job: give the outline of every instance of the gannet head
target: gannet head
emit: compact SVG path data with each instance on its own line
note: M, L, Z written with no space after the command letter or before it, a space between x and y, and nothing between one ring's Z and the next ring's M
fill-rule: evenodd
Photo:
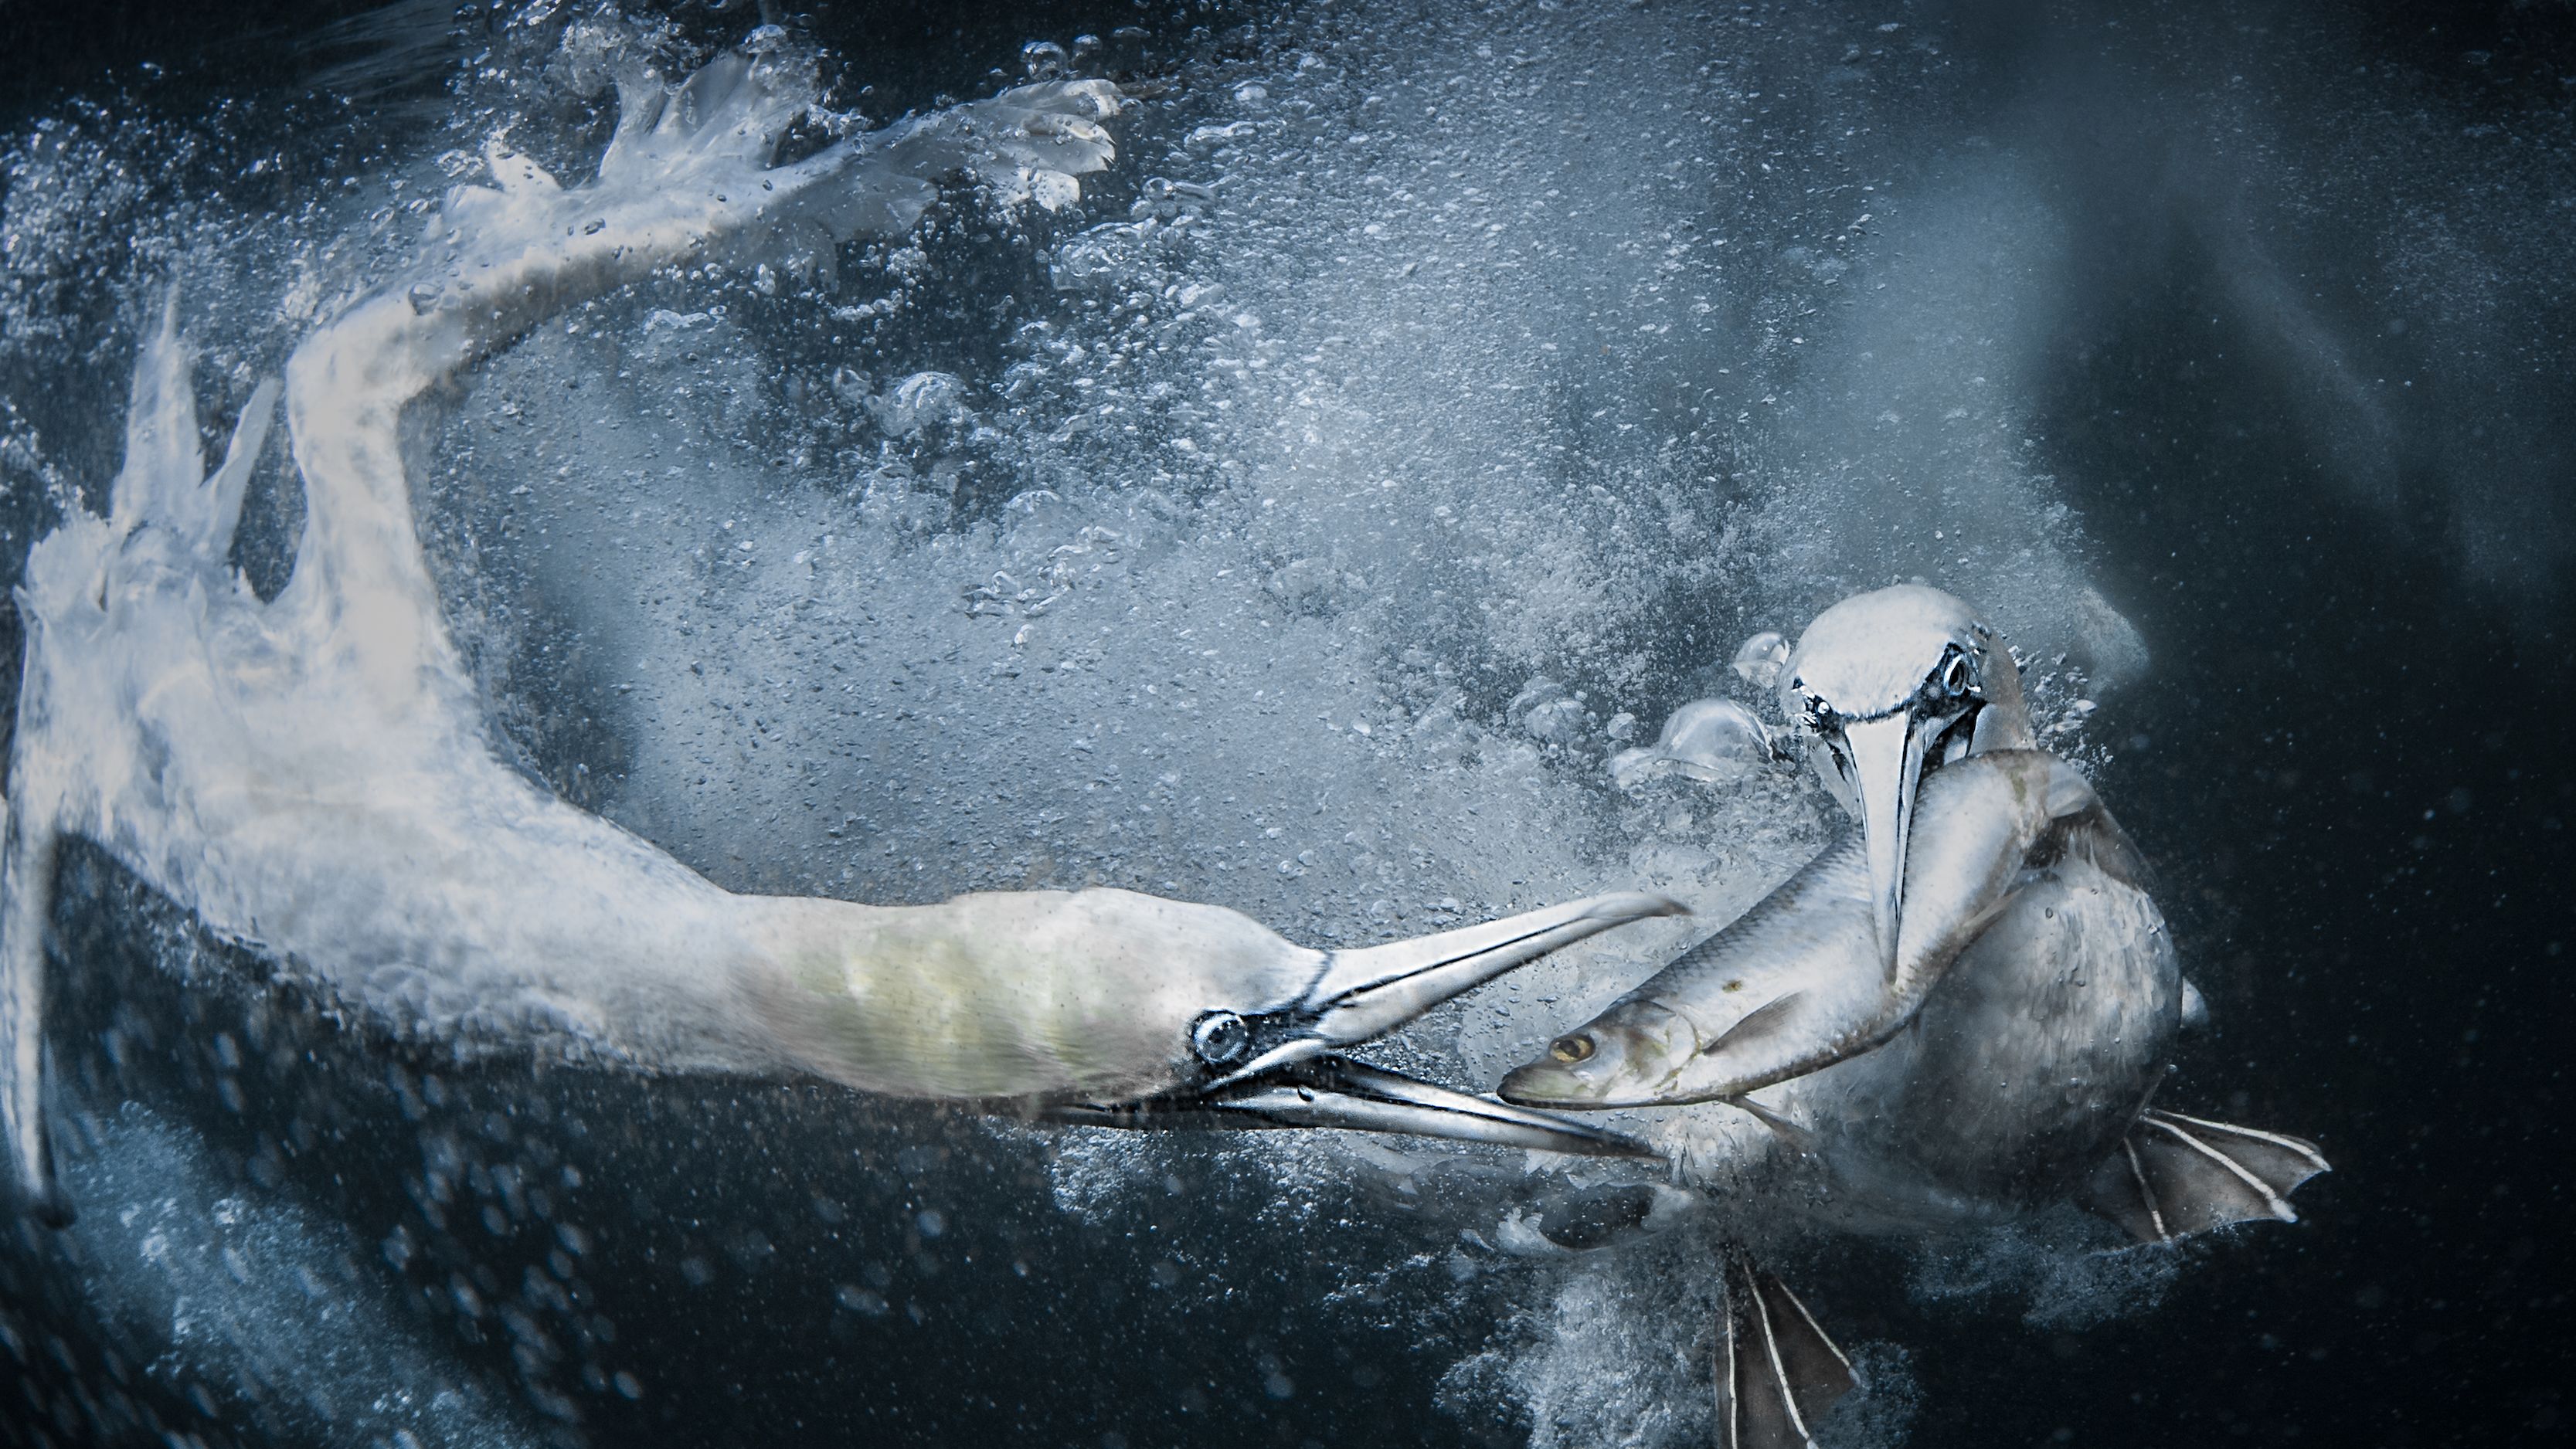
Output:
M1122 1126L1186 1125L1324 1127L1389 1132L1587 1155L1653 1156L1653 1150L1626 1137L1507 1103L1458 1092L1349 1059L1341 1051L1390 1032L1462 992L1546 952L1626 921L1681 912L1682 907L1658 895L1623 892L1379 946L1299 955L1315 959L1314 973L1292 997L1249 1012L1212 1004L1190 1020L1188 1057L1176 1087L1129 1102L1058 1110L1058 1117Z
M753 978L762 1028L795 1066L864 1090L949 1099L1020 1099L1053 1119L1126 1127L1340 1127L1591 1154L1651 1155L1617 1134L1395 1075L1343 1055L1523 963L1617 925L1682 909L1659 895L1620 892L1387 944L1332 950L1300 948L1236 911L1113 889L968 894L934 906L887 908L799 898L756 898L769 969Z
M2028 746L2032 741L2014 662L1989 625L1967 603L1939 589L1902 584L1853 597L1829 607L1808 626L1781 672L1782 706L1806 736L1810 760L1824 784L1859 821L1864 832L1881 959L1893 963L1916 790L1925 769L1982 749Z

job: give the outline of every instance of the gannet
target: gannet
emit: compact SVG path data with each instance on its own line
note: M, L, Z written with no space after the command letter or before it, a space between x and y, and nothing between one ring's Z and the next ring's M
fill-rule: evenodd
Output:
M487 153L497 185L451 192L409 270L342 307L291 354L282 395L307 512L289 583L264 604L225 559L280 388L258 389L214 472L205 473L175 299L138 353L123 464L104 518L74 504L32 551L18 602L28 631L0 877L0 1102L16 1186L36 1216L64 1223L43 1117L44 922L59 843L85 836L201 921L390 1032L472 1051L538 1051L645 1070L819 1076L866 1092L1009 1103L1045 1115L1124 1125L1342 1126L1593 1153L1639 1151L1618 1135L1383 1072L1336 1055L1523 961L1621 922L1678 909L1650 894L1607 895L1408 942L1331 952L1300 948L1237 912L1112 889L977 894L913 909L726 892L652 845L539 789L497 760L415 534L398 433L407 407L560 310L677 263L755 260L766 246L907 231L943 174L961 169L1007 196L1060 206L1110 160L1119 92L1103 80L1040 83L841 140L793 164L771 166L780 136L815 95L807 63L729 52L674 88L642 70L620 78L621 117L592 182L570 188L497 144Z
M2183 977L2139 854L2083 775L2037 745L2010 653L1968 604L1935 588L1902 585L1843 600L1815 618L1782 669L1781 698L1817 774L1859 825L1740 917L1503 1079L1506 1101L1562 1109L1728 1104L1754 1116L1766 1130L1715 1139L1734 1153L1691 1169L1703 1185L1748 1187L1763 1207L1870 1232L1919 1232L2074 1199L2150 1244L2248 1219L2295 1220L2288 1193L2328 1165L2309 1142L2150 1107L2174 1035L2206 1010ZM1730 1449L1780 1449L1809 1443L1815 1421L1854 1381L1848 1362L1789 1288L1735 1248L1724 1266L1730 1302L1716 1372L1720 1437Z

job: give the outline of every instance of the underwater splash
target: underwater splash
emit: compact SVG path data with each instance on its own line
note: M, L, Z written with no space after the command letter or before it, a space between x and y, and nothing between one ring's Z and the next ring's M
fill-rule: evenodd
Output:
M1926 32L1751 8L1680 34L1659 14L1431 7L1033 48L1029 69L1110 65L1170 88L1135 115L1107 192L1049 216L951 192L902 238L652 279L549 324L482 370L471 395L417 439L416 506L440 600L487 716L524 774L734 889L926 903L969 890L1112 885L1228 905L1313 944L1375 942L1601 889L1665 889L1722 922L1818 852L1837 817L1803 774L1760 759L1618 780L1609 765L1692 700L1727 699L1776 730L1775 697L1730 668L1739 644L1857 588L1923 575L1982 602L2024 657L2050 745L2098 769L2112 757L2115 689L2151 675L2148 648L2087 567L2091 547L2034 434L2059 326L2095 262L2047 156L2000 145ZM603 134L607 62L625 47L681 58L702 41L680 26L567 25L543 4L516 13L425 134L278 138L281 109L182 121L144 95L52 116L13 139L7 204L12 538L110 476L112 421L62 389L15 384L51 365L113 379L165 278L182 273L207 415L232 417L329 302L408 242L424 197L482 170L495 137L569 178ZM1404 1289L1423 1322L1488 1324L1443 1347L1461 1420L1499 1411L1544 1442L1679 1443L1706 1433L1694 1393L1716 1279L1655 1270L1681 1236L1597 1270L1513 1257L1501 1226L1563 1183L1558 1167L1260 1139L1231 1146L897 1118L904 1130L969 1139L1037 1243L1154 1218L1188 1173L1236 1180L1261 1212L1186 1220L1209 1258L1242 1226L1334 1234L1374 1210L1406 1225L1352 1229L1317 1272L1355 1294L1424 1238L1442 1247ZM1388 1061L1473 1090L1636 983L1695 932L1674 924L1570 950L1411 1030ZM2330 399L2306 425L2386 434L2352 345L2252 254L2236 272L2278 319L2282 361ZM2155 1295L2083 1277L2105 1239L2002 1236L1973 1249L2051 1325ZM304 505L273 458L255 478L237 561L273 593ZM929 1163L877 1233L922 1252L932 1195L992 1192L974 1169ZM900 1292L833 1274L799 1286L823 1323L900 1321ZM765 1151L797 1159L835 1108L797 1105ZM648 1224L636 1251L719 1271L770 1255L658 1245ZM2509 573L2508 530L2470 520L2463 550ZM122 1197L100 1146L75 1142L76 1173ZM2246 252L2251 222L2203 244ZM1962 1292L1926 1267L1917 1295Z

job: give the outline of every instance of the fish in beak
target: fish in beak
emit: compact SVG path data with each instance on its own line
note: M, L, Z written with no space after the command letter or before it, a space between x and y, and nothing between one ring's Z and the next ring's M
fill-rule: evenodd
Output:
M1862 831L1875 930L1882 966L1892 967L1896 958L1905 866L1917 789L1922 771L1925 731L1910 710L1842 725L1831 758L1843 773Z
M1350 1059L1339 1053L1404 1025L1451 998L1554 949L1632 920L1685 913L1683 907L1659 895L1623 893L1595 897L1469 927L1369 948L1327 953L1312 981L1294 1002L1280 1009L1249 1015L1221 1009L1206 1011L1190 1028L1191 1047L1206 1075L1188 1086L1127 1103L1055 1105L1044 1110L1052 1120L1118 1127L1340 1128L1598 1156L1654 1157L1653 1149L1625 1136L1542 1112L1452 1090Z
M1892 971L1898 956L1906 867L1917 793L1926 768L1993 745L1979 717L2001 702L2017 716L2021 701L2009 656L1994 662L2001 646L1962 600L1926 586L1900 586L1847 599L1822 613L1804 634L1783 669L1782 703L1808 734L1810 755L1820 778L1860 823L1881 964Z
M1771 1121L1747 1094L1870 1051L1903 1029L1959 956L2018 895L2032 853L2062 822L2100 808L2081 773L2042 752L2004 748L1922 772L1899 861L1913 866L1902 901L1902 945L1892 968L1881 960L1879 912L1888 904L1868 857L1878 838L1849 832L1723 929L1689 948L1660 972L1502 1078L1502 1099L1533 1108L1580 1111L1726 1101Z

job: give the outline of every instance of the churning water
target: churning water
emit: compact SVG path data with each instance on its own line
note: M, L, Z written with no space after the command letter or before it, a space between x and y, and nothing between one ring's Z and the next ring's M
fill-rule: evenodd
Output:
M2134 1251L2070 1209L1928 1239L1799 1238L1780 1261L1865 1371L1825 1442L2503 1441L2560 1425L2564 1250L2553 1243L2545 1022L2565 1023L2562 762L2573 51L2556 10L2448 38L2433 21L2263 8L1533 3L782 14L756 44L820 51L832 126L874 125L1041 75L1108 75L1130 91L1115 165L1062 210L953 185L910 233L755 266L678 269L560 316L487 365L409 438L416 518L497 746L518 769L735 890L923 903L974 890L1111 885L1235 907L1306 945L1369 944L1606 889L1666 890L1702 919L1629 928L1520 971L1363 1054L1476 1091L1812 858L1840 818L1808 774L1737 749L1637 755L1684 703L1728 697L1783 725L1736 651L1858 589L1923 578L1983 603L2021 655L2046 744L2079 761L2140 837L2219 1029L2169 1090L2181 1106L2318 1138L2342 1171L2301 1196L2314 1222ZM0 1413L25 1443L856 1443L1665 1445L1708 1442L1721 1241L1763 1206L1728 1202L1596 1253L1559 1248L1534 1224L1605 1169L1392 1138L1057 1129L812 1086L631 1078L377 1041L88 850L74 850L56 887L52 1090L75 1227L11 1222L0 1267ZM534 4L392 7L214 46L146 38L7 118L0 391L6 565L116 473L128 367L174 281L211 441L340 298L390 269L496 136L573 182L609 137L620 57L686 70L763 22L751 7ZM277 451L253 478L236 560L265 595L292 567L300 487Z

